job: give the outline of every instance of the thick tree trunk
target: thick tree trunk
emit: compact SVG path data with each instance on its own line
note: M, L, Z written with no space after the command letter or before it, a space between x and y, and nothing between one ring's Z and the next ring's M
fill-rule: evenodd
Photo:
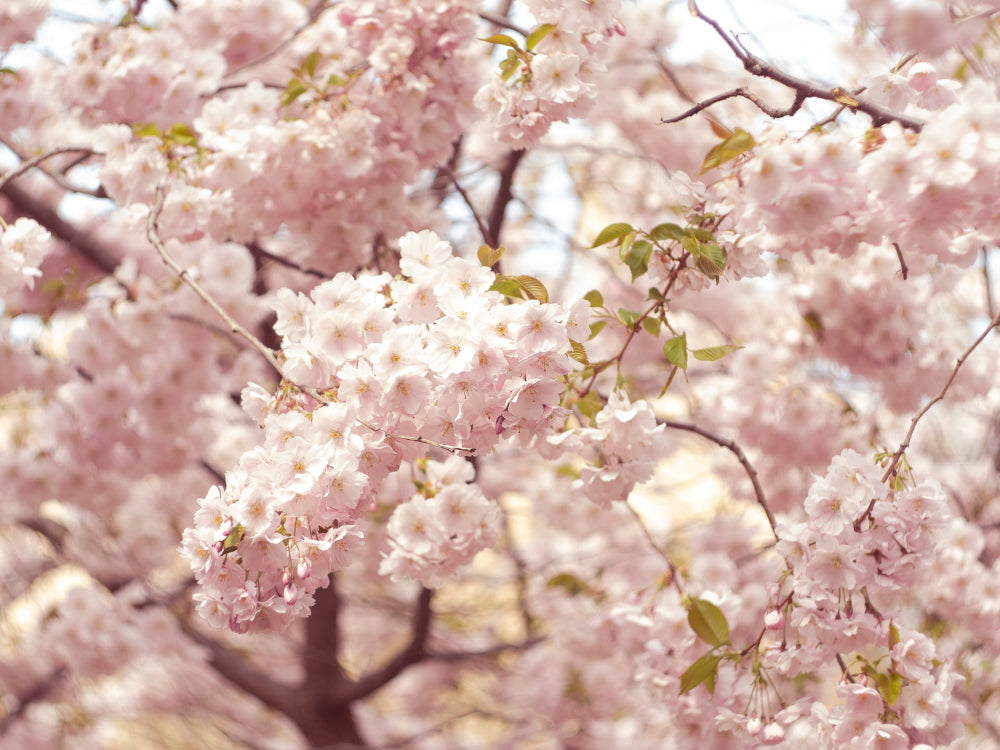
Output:
M335 747L366 747L351 711L351 704L337 699L338 692L342 692L347 681L339 663L339 612L340 602L334 579L332 575L329 586L316 592L316 603L306 623L306 639L301 656L307 677L299 692L301 713L295 716L298 726L311 745L318 748Z

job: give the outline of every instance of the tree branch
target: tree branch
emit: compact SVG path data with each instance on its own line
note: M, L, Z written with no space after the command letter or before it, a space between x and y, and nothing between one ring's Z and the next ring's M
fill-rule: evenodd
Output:
M883 476L881 481L885 482L897 474L901 458L909 446L917 424L924 415L938 402L942 401L958 374L965 361L994 328L1000 327L1000 312L991 321L989 325L977 338L958 358L947 380L941 389L912 419L908 430L902 442L893 455L889 465Z
M512 189L514 174L521 160L526 154L526 150L514 150L509 153L500 172L500 181L495 199L489 216L487 220L488 234L487 244L494 249L500 246L500 235L505 215L505 210L512 197Z
M156 200L150 211L147 224L147 238L154 247L166 265L185 283L223 319L234 333L244 338L266 359L279 376L283 377L282 369L273 351L266 347L260 340L241 325L230 315L192 278L187 269L181 266L166 250L159 234L158 220L164 204L165 194L164 187L159 185L156 192Z
M336 695L337 702L352 702L366 697L388 683L407 668L422 661L427 658L426 643L433 614L431 607L433 591L424 587L418 596L412 618L412 627L410 640L406 647L380 669L341 689Z
M212 668L228 681L241 690L256 698L266 705L289 716L294 716L298 696L292 687L273 680L268 674L257 668L237 652L214 639L196 630L181 616L180 623L185 633L194 641L208 650L210 655L209 661Z
M678 422L670 420L658 419L658 422L670 428L695 433L725 448L734 454L743 467L752 484L757 502L764 511L771 528L777 539L776 526L776 520L767 503L756 472L739 445L733 441L722 438L694 424Z
M8 182L0 189L0 193L7 197L16 211L35 220L46 228L56 237L66 243L75 251L84 257L99 269L108 274L113 274L120 261L105 245L96 240L91 232L82 229L60 217L55 209L16 185Z
M746 70L753 76L771 79L795 91L795 100L789 109L779 110L765 105L754 95L742 88L733 90L701 102L680 116L660 121L664 123L676 122L693 115L720 101L738 96L747 98L763 111L773 117L786 117L798 111L806 99L814 98L833 102L845 106L853 111L860 111L868 115L876 126L896 121L906 128L918 132L922 129L923 122L892 111L838 87L827 89L791 75L780 70L751 53L741 44L722 29L718 22L702 13L694 0L689 0L688 6L691 14L709 24L725 42Z

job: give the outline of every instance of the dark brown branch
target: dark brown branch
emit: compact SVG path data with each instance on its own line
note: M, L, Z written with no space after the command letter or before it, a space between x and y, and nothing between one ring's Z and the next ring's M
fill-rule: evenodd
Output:
M739 445L733 441L722 438L696 425L668 420L661 419L657 422L671 428L691 432L699 435L725 448L735 455L743 467L752 484L756 500L764 511L770 526L776 537L776 520L767 503L756 472Z
M519 643L509 643L497 644L491 647L477 651L432 652L425 655L425 659L440 661L451 662L477 658L490 658L506 652L515 651L525 651L547 640L545 636L533 636Z
M908 276L908 267L903 256L901 249L897 241L892 244L894 248L901 266L901 272L903 280L906 280Z
M509 153L500 172L500 181L495 199L489 216L487 220L488 234L487 244L493 248L500 247L500 236L507 206L512 198L512 189L514 174L518 165L527 152L523 150L516 150Z
M445 174L464 201L469 209L476 223L484 242L495 248L498 245L492 244L492 232L478 212L470 197L461 185L451 168L443 165L440 169L443 174Z
M60 154L73 153L80 154L80 159L85 159L95 154L91 149L71 147L55 149L46 153L30 158L26 158L9 143L5 140L0 139L4 146L13 152L22 162L18 167L0 178L0 191L9 182L21 176L32 169L37 168L63 188L69 191L91 195L95 197L106 197L105 193L74 186L66 181L61 174L54 174L41 167L42 162ZM76 159L74 165L80 162Z
M16 185L7 183L0 191L3 195L7 197L16 211L35 220L57 238L68 244L72 249L84 257L99 269L111 275L119 264L119 259L103 244L96 240L92 233L84 230L60 217L54 208Z
M212 668L228 681L241 690L256 698L266 705L286 715L293 716L295 711L297 697L293 688L274 680L265 672L257 668L244 657L234 650L196 630L182 619L181 625L187 635L194 641L208 650L210 655L209 662Z
M349 703L364 698L390 682L407 668L424 660L428 657L426 646L433 614L431 608L432 590L423 588L418 596L414 610L410 640L406 647L379 670L363 677L355 683L343 686L336 694L337 702Z
M796 92L795 103L785 111L767 107L754 96L742 89L736 89L703 102L682 115L662 122L674 122L697 113L719 101L737 96L742 96L751 100L754 104L773 117L783 117L795 113L806 99L820 99L846 106L853 111L860 111L871 117L874 125L879 126L894 121L911 130L918 132L922 129L923 122L892 111L872 102L851 94L844 89L838 87L827 89L791 75L780 70L751 53L738 41L725 32L718 22L702 13L694 0L689 0L689 8L692 14L710 25L725 42L746 70L753 76L774 80Z
M255 260L266 259L288 268L295 270L301 273L324 279L329 279L333 275L314 268L300 266L295 262L266 250L254 240L245 245Z
M755 94L742 87L734 89L711 97L698 103L680 115L667 119L661 117L661 123L670 124L686 119L706 109L719 102L736 97L746 98L766 114L773 118L781 118L793 115L799 110L806 99L806 94L797 91L793 102L787 109L779 109L771 106L762 101Z

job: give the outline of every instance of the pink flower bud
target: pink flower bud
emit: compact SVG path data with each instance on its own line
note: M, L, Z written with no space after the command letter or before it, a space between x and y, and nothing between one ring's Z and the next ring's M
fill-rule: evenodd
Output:
M282 575L282 583L286 588L290 585L292 577L290 571L286 569Z
M780 610L770 610L765 615L764 621L765 623L765 628L769 630L779 630L783 628L785 624L785 616Z
M307 559L302 558L297 565L297 576L301 579L305 579L309 577L311 573L311 562Z
M226 517L222 522L220 526L219 532L224 540L227 537L231 534L235 527L234 520L230 517Z
M285 603L289 606L294 605L298 597L298 590L294 583L289 583L284 586L283 596Z

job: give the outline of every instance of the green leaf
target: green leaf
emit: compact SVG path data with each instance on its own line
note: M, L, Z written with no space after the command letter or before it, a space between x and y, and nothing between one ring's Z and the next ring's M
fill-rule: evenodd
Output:
M497 275L494 281L490 288L491 291L497 291L506 296L515 299L523 299L523 290L521 285L514 276Z
M613 223L607 226L599 232L590 248L595 248L620 238L634 230L628 223L617 222L619 223Z
M182 145L197 146L197 137L187 124L181 123L174 123L167 133L166 137L178 144Z
M502 34L498 34L485 38L480 38L480 41L482 41L494 44L504 45L510 47L519 52L521 51L519 44L510 36Z
M663 349L664 354L669 362L682 370L686 370L687 364L687 351L686 334L683 333L678 336L672 338L665 342Z
M592 308L596 308L603 307L604 302L602 294L598 290L594 289L589 291L584 295L584 299L588 301Z
M695 350L690 353L697 359L703 361L717 361L733 351L744 348L743 346L737 345L718 345L720 346L707 347Z
M484 243L479 248L477 252L478 259L482 266L487 267L491 267L498 262L504 252L503 246L496 248L492 248Z
M891 651L900 641L900 638L898 629L892 620L890 620L888 638L888 646Z
M688 622L698 637L709 645L715 647L725 644L729 639L729 626L722 611L715 605L703 599L692 599L688 613Z
M660 241L671 240L679 242L686 234L685 230L677 224L671 223L663 223L654 227L649 233L650 238L656 241Z
M630 269L633 283L639 277L646 273L653 248L652 244L645 240L641 240L634 243L630 249L627 255L623 260Z
M527 275L519 275L515 277L517 281L530 297L537 300L542 303L547 303L550 299L546 288L540 280L534 277Z
M590 391L582 398L576 402L576 407L587 420L592 421L603 407L603 403L599 395L596 391Z
M676 366L674 366L671 370L670 374L664 384L664 385L659 394L659 397L662 398L669 388L678 371L681 369Z
M132 126L133 132L136 137L160 137L160 128L154 123L145 123L143 124L135 124Z
M571 596L575 596L589 591L590 587L586 582L571 573L560 573L550 578L546 583L546 588L558 588L562 589Z
M603 320L594 322L590 326L590 335L588 339L589 340L593 339L607 324L607 321Z
M658 302L665 303L667 302L667 300L659 289L655 287L651 287L648 291L647 299Z
M714 682L722 656L710 650L687 668L680 678L680 694L687 693L705 681L708 691L714 694Z
M636 311L628 310L624 308L619 308L618 315L619 319L629 328L633 327L639 319L641 314Z
M315 74L315 70L318 63L321 58L321 53L318 51L314 51L308 55L301 69L311 78L313 78Z
M900 694L902 685L902 677L898 674L893 672L887 675L879 673L874 674L875 681L879 692L889 705L894 705Z
M754 140L750 134L738 127L733 133L710 150L703 162L700 175L736 157L752 148L755 144Z
M720 276L725 269L727 260L727 255L725 250L720 246L716 244L708 244L699 246L699 250L696 254L695 267L700 271L711 278L716 279Z
M655 337L659 337L660 329L662 324L660 319L652 316L648 316L642 320L642 327L650 334Z
M555 24L546 23L541 25L527 36L526 41L526 47L528 51L533 50L535 46L553 30L556 28Z
M326 83L326 87L335 86L341 87L347 85L348 81L340 75L335 74L331 74L328 78Z
M245 533L245 527L241 524L236 524L230 534L223 540L222 555L228 554L236 550Z
M281 102L281 107L287 107L303 94L309 90L300 78L293 78L288 83L282 97Z
M687 232L701 242L710 242L714 241L715 237L711 231L698 227L688 227Z
M630 231L621 237L619 244L619 255L622 261L625 261L636 239L636 231Z
M590 364L583 344L570 340L571 348L568 354L570 357L581 364L585 365Z

